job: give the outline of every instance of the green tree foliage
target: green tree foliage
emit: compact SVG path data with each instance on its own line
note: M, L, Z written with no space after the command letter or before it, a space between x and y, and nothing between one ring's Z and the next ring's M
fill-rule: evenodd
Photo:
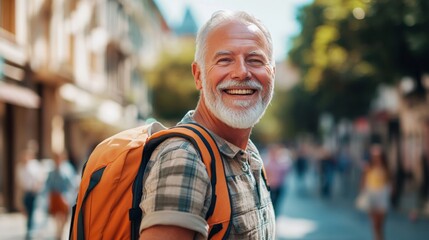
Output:
M284 130L284 136L294 136L298 135L303 132L310 132L315 133L317 132L319 111L316 106L316 97L315 93L306 90L303 84L299 84L290 91L284 94L282 94L283 98L281 101L285 103L284 106L283 111L278 111L280 119L283 119L285 128ZM298 122L297 119L303 120Z
M405 76L409 76L415 80L417 85L417 92L422 91L421 76L425 73L429 73L429 15L427 14L429 10L429 1L425 0L399 0L395 1L381 0L368 2L368 10L363 21L364 23L356 34L359 39L359 47L366 50L363 58L375 66L376 71L376 75L382 82L389 83L396 83Z
M291 97L285 104L290 106L288 109L292 124L297 130L304 130L316 133L317 123L313 118L318 119L321 113L329 113L337 120L343 118L352 119L365 114L370 110L370 104L376 93L377 86L381 84L395 84L406 75L416 79L418 89L422 89L420 81L422 75L429 72L429 16L429 0L315 0L313 3L302 8L298 17L302 30L300 34L295 37L293 46L289 54L290 61L298 67L302 74L302 81L289 93ZM298 113L296 109L303 111L311 111L311 113ZM303 103L307 104L305 108L301 107Z
M197 103L199 94L196 89L191 70L191 66L194 56L193 42L183 42L179 49L174 52L166 51L163 53L161 59L155 68L146 73L148 80L152 98L153 116L158 119L174 123L180 120L188 110L194 109Z

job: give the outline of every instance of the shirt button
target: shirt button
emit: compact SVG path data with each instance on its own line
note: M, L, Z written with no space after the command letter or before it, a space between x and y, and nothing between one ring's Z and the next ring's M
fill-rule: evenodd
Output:
M243 172L247 172L249 168L248 164L247 163L243 163L241 169L242 167L242 170Z

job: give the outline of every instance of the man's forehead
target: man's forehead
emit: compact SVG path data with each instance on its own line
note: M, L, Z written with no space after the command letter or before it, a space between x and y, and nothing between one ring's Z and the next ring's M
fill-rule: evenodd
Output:
M240 21L238 20L228 20L224 22L215 27L212 32L221 31L226 31L228 30L232 32L247 32L255 34L259 34L262 33L261 29L253 23Z
M209 33L207 38L207 42L216 42L216 44L211 44L212 47L216 47L220 45L221 41L228 40L235 40L252 42L257 42L262 46L268 44L268 41L260 28L258 28L255 24L242 22L238 21L228 21L223 23L216 27Z

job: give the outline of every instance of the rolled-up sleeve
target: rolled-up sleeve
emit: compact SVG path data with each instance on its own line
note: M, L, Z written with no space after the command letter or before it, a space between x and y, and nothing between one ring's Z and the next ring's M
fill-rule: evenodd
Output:
M189 229L198 232L202 238L207 238L208 232L208 225L204 217L210 205L211 191L210 180L206 169L199 155L191 143L181 138L173 138L167 140L159 146L153 153L144 177L143 197L140 204L143 214L143 219L140 227L140 231L155 225L173 225Z

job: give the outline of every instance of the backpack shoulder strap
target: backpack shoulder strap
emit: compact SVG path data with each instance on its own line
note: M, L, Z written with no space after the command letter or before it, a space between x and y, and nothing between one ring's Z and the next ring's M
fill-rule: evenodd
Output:
M211 205L206 216L206 219L209 225L209 239L222 239L229 234L232 214L231 207L230 197L225 175L223 162L217 144L209 132L199 124L193 123L183 124L161 131L155 133L149 137L144 147L141 166L137 177L133 187L133 191L136 197L132 207L138 209L142 194L141 190L142 188L144 171L154 149L162 142L168 138L173 137L181 137L186 139L191 142L199 153L206 167L209 176L211 180L212 190L212 194ZM138 237L138 231L141 218L140 213L140 219L134 228Z

